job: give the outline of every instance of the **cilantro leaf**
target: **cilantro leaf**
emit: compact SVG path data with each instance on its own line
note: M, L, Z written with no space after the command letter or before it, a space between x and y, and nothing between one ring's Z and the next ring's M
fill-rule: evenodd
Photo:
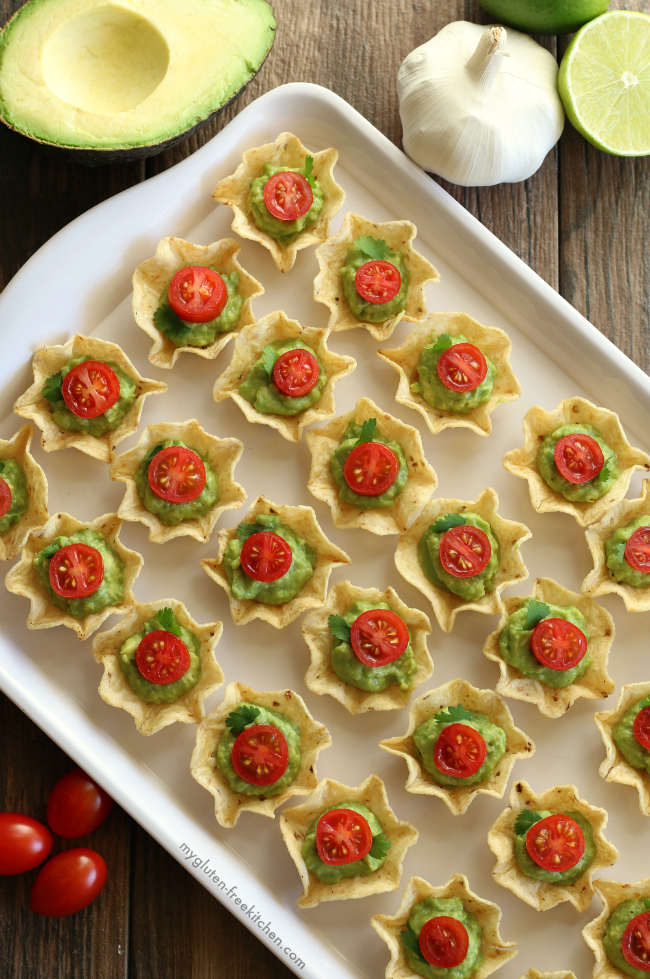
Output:
M257 523L251 524L243 522L236 527L236 536L239 541L244 541L254 534L260 532L261 528Z
M358 439L356 445L361 445L361 444L373 441L376 425L376 420L374 417L363 422L361 427L361 431Z
M646 696L646 697L639 701L636 706L642 709L645 707L650 706L650 696Z
M307 155L305 159L305 163L302 171L310 186L314 191L316 188L316 181L313 175L313 158L311 155Z
M408 920L406 924L406 929L401 931L400 936L402 944L405 948L415 956L418 960L427 965L429 964L422 954L419 944L419 938L412 928Z
M453 345L450 336L447 334L441 334L437 339L433 347L433 352L443 352L448 349Z
M466 517L458 513L448 513L438 518L430 528L433 532L439 534L444 533L453 528L458 526L465 525L467 521Z
M166 631L173 632L176 621L173 611L170 607L166 607L159 610L157 614L157 618L161 629Z
M47 378L41 392L43 396L48 402L53 403L63 400L62 391L62 372L60 371Z
M333 614L328 617L328 626L334 637L346 643L350 643L350 628L345 621L343 617Z
M268 345L263 349L261 357L264 368L270 379L272 376L275 363L279 356L279 353L270 345Z
M372 259L380 260L384 260L390 249L385 240L381 239L377 240L369 236L362 236L358 239L354 240L354 245Z
M610 475L610 468L608 463L603 466L598 474L597 479L602 482L604 482L609 479Z
M517 815L514 826L514 831L517 836L525 836L532 826L543 818L538 812L524 809Z
M526 620L524 626L524 630L532 630L545 618L549 616L550 612L550 608L548 604L539 601L536 599L532 598L528 601Z
M155 325L162 334L174 342L179 345L183 345L191 335L191 330L171 308L168 304L161 304L154 313L153 319Z
M373 838L372 846L368 854L375 859L381 859L385 857L391 846L391 844L387 838L386 834L382 832Z
M435 720L441 723L456 723L471 720L471 712L466 709L461 703L455 706L450 706L435 715Z
M622 542L617 544L612 548L612 552L614 557L618 562L622 564L625 560L625 551L626 543Z
M226 725L234 735L238 735L249 725L255 722L260 713L260 709L253 705L244 703L239 705L237 709L229 714L226 719Z
M0 460L0 476L3 472L5 467L5 462L2 460Z

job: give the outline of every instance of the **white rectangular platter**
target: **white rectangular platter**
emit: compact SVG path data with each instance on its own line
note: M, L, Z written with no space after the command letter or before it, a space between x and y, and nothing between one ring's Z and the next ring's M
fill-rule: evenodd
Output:
M335 175L348 196L333 226L337 230L348 208L374 220L411 219L419 226L416 247L438 266L442 282L427 287L428 310L461 310L508 331L513 341L513 365L524 389L520 401L498 407L489 439L460 428L430 436L419 415L394 402L397 374L375 356L379 345L362 329L330 336L330 347L357 358L357 369L336 387L337 413L348 411L362 394L422 432L426 455L440 477L436 496L472 499L488 484L498 491L503 516L525 522L534 534L522 551L531 576L548 575L576 592L591 565L583 533L568 515L534 513L525 483L504 472L500 462L505 451L521 444L521 417L533 403L552 409L561 399L581 393L620 413L630 439L649 449L650 379L344 101L317 86L299 84L280 87L247 107L219 135L180 165L96 207L59 233L28 262L0 297L0 328L6 336L1 367L0 436L8 439L22 423L12 412L13 400L31 383L31 355L43 343L62 343L72 332L93 333L121 344L142 374L168 382L168 394L147 400L141 424L197 418L212 435L240 437L245 447L236 475L252 500L260 491L276 502L312 505L327 535L351 555L352 565L334 571L332 581L349 578L359 586L394 587L406 602L432 615L423 596L402 580L392 564L396 538L334 529L328 508L307 493L309 454L304 442L293 446L265 426L249 425L233 402L214 404L211 385L230 360L231 344L212 362L184 355L172 371L155 370L147 363L148 337L133 324L129 283L135 266L154 253L159 238L173 234L203 245L230 234L231 211L210 199L216 181L234 170L243 152L291 129L314 151L334 145L341 154ZM437 886L459 871L467 875L473 890L503 907L502 936L518 942L520 955L502 968L499 979L518 979L531 967L589 975L594 961L579 932L600 908L579 915L567 904L541 915L493 882L486 832L507 801L479 796L464 816L452 817L439 799L405 793L406 768L402 761L379 750L377 742L406 730L406 710L352 716L329 697L315 697L303 685L309 657L297 622L280 632L261 622L234 627L225 594L199 569L199 559L216 554L216 535L204 546L186 537L151 545L141 524L125 524L121 540L146 558L134 591L141 602L172 596L183 601L198 622L223 620L226 628L216 653L228 681L240 680L259 689L294 688L332 733L333 746L321 755L317 772L355 786L373 771L385 779L392 808L419 828L419 842L407 852L400 891L298 911L299 878L281 840L277 821L245 813L232 831L217 826L210 797L188 774L195 729L176 724L148 739L137 734L130 716L105 704L96 693L102 669L91 660L90 641L80 644L69 629L26 630L27 601L0 590L0 686L14 701L298 975L312 979L383 976L388 950L367 923L374 912L395 913L405 881L416 873ZM650 873L650 864L638 867L639 839L647 840L648 827L632 789L603 782L597 772L605 753L591 715L604 704L581 700L560 720L547 720L530 705L509 701L516 722L537 744L536 756L515 766L513 776L527 779L538 792L559 783L576 783L582 796L611 812L607 834L622 856L609 875L628 882ZM44 455L35 437L35 454L50 479L50 512L65 510L85 521L118 508L124 485L110 482L105 466L72 449ZM239 260L267 289L253 305L257 317L280 307L304 325L326 326L328 310L311 299L317 264L312 249L300 252L294 270L282 277L263 248L245 240ZM434 623L429 646L436 667L427 689L462 675L478 687L495 687L499 670L481 654L484 638L496 625L496 618L466 612L447 636ZM609 668L616 685L647 679L645 616L627 614L617 597L602 601L615 615L617 633ZM218 526L236 525L247 506L223 515ZM401 322L387 346L399 346L410 326ZM209 711L220 703L220 690L206 703ZM639 478L628 495L638 495Z

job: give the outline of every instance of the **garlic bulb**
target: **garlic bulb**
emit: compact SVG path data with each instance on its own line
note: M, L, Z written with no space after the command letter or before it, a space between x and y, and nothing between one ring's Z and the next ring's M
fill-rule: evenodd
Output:
M448 25L427 42L411 52L400 66L397 83L405 152L421 167L457 184L468 186L481 186L525 180L536 171L559 138L564 125L564 112L557 90L558 65L554 57L529 36L497 26L487 28L472 23L459 21Z

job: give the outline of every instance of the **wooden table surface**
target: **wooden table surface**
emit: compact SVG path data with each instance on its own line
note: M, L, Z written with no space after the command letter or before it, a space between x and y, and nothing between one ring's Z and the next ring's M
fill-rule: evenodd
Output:
M68 222L106 198L177 163L216 133L244 106L264 92L288 81L311 81L337 92L399 146L401 133L395 84L397 69L406 54L451 21L463 19L487 24L488 18L472 0L274 0L278 26L275 45L262 71L233 106L194 138L150 160L94 169L68 164L0 125L0 290L33 252ZM95 904L75 916L49 920L28 912L29 891L35 874L0 878L0 942L3 979L246 979L287 979L292 974L124 812L116 806L105 824L82 843L100 851L109 867L109 882ZM622 159L602 154L585 142L568 124L558 146L530 181L484 189L466 189L443 184L452 195L647 372L650 368L648 291L650 283L650 183L647 159ZM0 693L0 810L19 811L43 819L49 788L73 763L20 711ZM650 12L650 0L613 1L610 5ZM0 24L20 6L20 0L0 0ZM567 40L546 39L544 43L561 56ZM12 324L0 325L8 336Z

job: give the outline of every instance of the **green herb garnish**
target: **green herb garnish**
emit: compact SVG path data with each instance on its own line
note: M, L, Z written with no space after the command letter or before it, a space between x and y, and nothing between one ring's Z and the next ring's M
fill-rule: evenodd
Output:
M272 376L275 363L279 356L279 354L272 346L268 345L263 349L261 357L265 371L270 379Z
M53 403L63 400L62 391L62 372L60 371L47 378L41 392L43 396L48 402Z
M237 709L229 714L226 719L226 725L234 735L238 735L248 726L254 723L260 712L259 708L249 704L241 704Z
M597 476L597 479L602 482L604 482L609 479L610 475L610 469L609 464L605 464L601 469Z
M448 334L441 334L437 339L432 348L434 352L443 352L453 346L452 340Z
M356 446L373 441L376 427L376 418L371 418L362 423L360 434L356 442Z
M625 554L626 542L622 542L617 544L612 548L613 554L617 561L621 563L625 562Z
M155 325L162 334L181 346L192 334L191 328L186 325L182 320L171 308L168 304L161 304L154 313L153 319Z
M435 720L441 723L458 723L472 719L471 712L466 709L463 705L459 704L455 706L450 706L435 715Z
M328 619L328 626L334 637L349 644L350 642L350 628L346 623L344 618L338 615L331 614Z
M439 534L445 533L452 528L467 524L467 518L461 514L457 513L448 513L438 518L430 528L434 533Z
M157 616L158 621L162 630L169 631L173 631L176 621L173 611L170 607L166 607L158 611Z
M368 855L375 859L381 859L385 857L391 846L391 844L387 838L386 834L382 832L373 838L372 846Z
M401 931L400 936L403 946L410 952L420 961L426 965L430 965L420 951L419 938L412 928L408 920L406 924L406 929Z
M369 236L362 236L354 241L354 245L361 251L366 254L369 258L377 260L384 260L390 250L385 240L381 239L377 240Z
M311 155L307 155L305 159L305 163L303 169L303 173L313 191L316 189L316 181L313 175L313 158Z
M544 818L538 812L525 809L518 814L514 826L514 831L517 836L525 836L532 826Z
M532 630L544 619L550 615L550 605L533 598L528 601L526 619L524 626L524 630Z
M243 542L253 535L261 531L261 526L253 522L253 524L242 522L236 527L236 536L238 540Z

